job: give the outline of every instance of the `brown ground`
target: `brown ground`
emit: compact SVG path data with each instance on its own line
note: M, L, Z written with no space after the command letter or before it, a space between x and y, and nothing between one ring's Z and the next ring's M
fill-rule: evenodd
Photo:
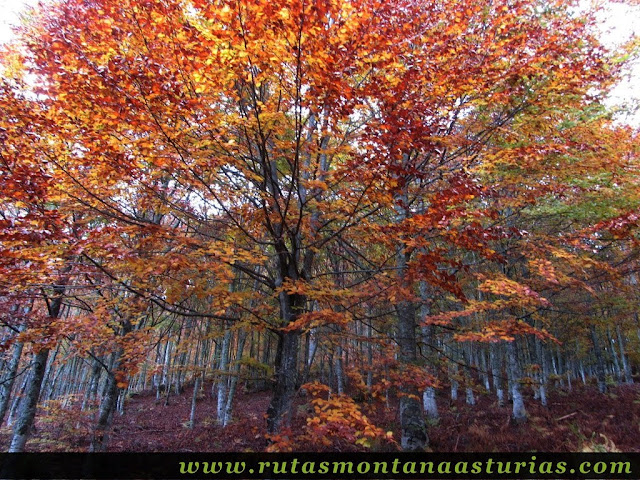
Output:
M607 396L600 395L593 387L582 387L570 393L560 390L551 392L548 407L544 408L531 398L527 398L529 422L523 426L511 423L509 407L499 408L493 396L477 394L477 406L466 406L464 399L451 403L444 395L438 399L442 420L429 426L430 446L435 451L552 451L640 451L640 385L615 387ZM129 400L124 415L115 415L109 451L260 451L266 448L264 415L270 398L270 392L238 393L233 424L224 429L215 424L215 400L208 396L199 400L197 408L197 426L193 429L188 429L188 422L192 390L188 387L183 395L170 397L169 406L157 402L151 392L135 396ZM54 404L38 418L34 436L27 445L27 451L86 451L92 419L76 407L63 409L59 404ZM392 401L389 409L383 402L361 405L363 411L374 424L398 438L397 411ZM307 412L312 411L308 397L299 397L296 401L294 422L292 429L294 435L305 432ZM354 450L354 446L336 437L325 450ZM0 431L0 448L6 451L10 429L4 426ZM390 442L377 443L377 448L387 450L396 448Z

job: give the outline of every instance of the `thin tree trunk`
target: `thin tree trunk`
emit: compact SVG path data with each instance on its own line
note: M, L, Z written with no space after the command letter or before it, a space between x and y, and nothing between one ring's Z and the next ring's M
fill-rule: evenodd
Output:
M547 369L546 354L546 350L540 339L536 337L534 340L536 349L536 353L538 357L538 361L540 365L539 376L539 391L540 401L543 406L547 407L547 394L546 387L548 374Z
M458 401L458 391L459 383L457 379L458 371L458 364L454 362L450 362L448 370L450 379L450 397L453 402Z
M231 330L227 330L224 336L218 369L219 373L219 377L217 391L217 420L220 424L224 424L224 412L227 394L228 380L229 378L228 373L229 353L232 333Z
M200 376L197 376L194 382L193 392L190 413L189 428L192 429L196 426L195 425L196 407L198 391L200 387L200 383L201 379Z
M240 331L238 335L238 343L235 362L231 369L232 373L228 390L224 413L223 421L222 423L223 427L228 425L232 420L233 402L236 390L240 368L240 364L246 340L247 334L245 331Z
M373 388L373 356L372 327L370 322L367 326L367 340L368 338L367 347L367 377L366 384L368 392L371 393Z
M614 373L616 378L617 378L618 384L622 382L623 372L618 358L617 349L615 345L615 342L612 336L609 328L607 328L607 338L608 338L611 351L611 355L613 360Z
M339 395L343 395L345 388L344 374L343 361L343 351L342 347L339 343L336 349L335 363L334 368L336 381L337 393Z
M590 328L591 335L594 349L594 353L596 357L596 373L599 391L603 394L607 392L606 379L604 360L603 358L597 333L595 326L592 324Z
M465 398L466 404L471 405L476 405L475 397L472 386L473 381L471 373L472 359L472 355L470 351L471 346L465 346L463 350L465 365L463 370L464 374L465 388Z
M620 325L616 325L616 332L618 340L620 347L620 354L624 372L625 382L630 384L633 383L633 379L631 369L625 350L625 344L621 332Z

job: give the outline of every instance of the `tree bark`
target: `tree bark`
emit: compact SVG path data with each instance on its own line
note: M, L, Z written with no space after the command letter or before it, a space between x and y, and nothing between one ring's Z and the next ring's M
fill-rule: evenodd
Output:
M247 336L247 332L243 330L238 333L238 343L235 361L230 370L232 374L229 385L222 424L223 426L227 426L232 421L233 402L236 390L240 368L240 364Z
M509 373L513 406L512 415L514 420L518 423L524 423L527 419L527 415L520 387L520 371L517 358L515 340L507 343L507 369Z
M428 418L432 420L439 420L439 413L437 405L435 387L427 387L423 393L423 407Z
M224 413L227 394L228 381L229 379L228 372L229 354L232 332L228 329L224 335L218 368L219 374L219 378L217 392L217 420L220 424L224 424Z
M119 369L122 356L125 351L121 348L113 353L111 366L108 372L104 393L99 410L98 419L92 438L90 448L90 452L103 452L106 450L109 438L108 433L113 417L114 412L116 409L119 396L122 389L118 385L118 381L116 375ZM123 337L132 331L132 324L127 320L121 321L121 336ZM168 391L171 385L167 385Z
M405 384L400 387L401 396L399 402L401 433L401 446L404 451L422 451L428 444L428 436L418 389L419 388ZM398 321L398 331L399 359L402 365L414 365L417 361L416 340L416 314L415 305L408 301L401 301L396 306Z
M620 325L616 325L616 332L618 340L620 350L620 354L623 367L624 375L626 383L633 383L631 368L625 352L625 346L622 334L621 333Z
M502 378L500 351L499 348L500 348L498 343L493 343L490 347L490 359L492 374L493 386L496 392L496 395L498 400L498 404L500 407L504 406L504 392Z
M607 390L605 368L604 360L602 354L600 344L595 326L592 324L590 327L590 331L594 349L593 348L596 359L596 374L599 392L605 394Z
M108 430L111 424L113 413L116 407L119 391L116 378L114 371L120 362L116 361L114 366L115 368L108 373L105 393L100 406L98 420L93 435L89 452L105 452L108 442Z
M20 411L15 425L11 442L8 452L13 453L23 452L27 440L34 422L43 381L45 376L49 352L49 348L42 348L35 353L31 369L31 374L26 392L26 396L20 404ZM61 310L63 296L65 292L64 284L53 287L54 297L47 300L48 313L51 320L59 318ZM66 267L65 272L69 271L71 267Z
M278 432L283 425L289 425L291 418L291 409L296 386L297 374L297 362L299 343L299 332L280 332L278 336L278 341L275 368L275 383L273 395L269 406L267 410L267 430L269 434L274 434Z
M4 418L6 414L10 400L11 394L15 381L24 345L22 341L16 340L13 346L13 352L5 373L2 377L2 382L0 385L0 425L4 422ZM18 333L23 329L20 326Z
M49 354L49 349L44 348L35 353L32 366L32 374L27 389L26 396L22 401L20 407L19 415L15 425L11 442L8 452L13 453L23 452L27 440L34 421L43 378L45 373L47 361Z

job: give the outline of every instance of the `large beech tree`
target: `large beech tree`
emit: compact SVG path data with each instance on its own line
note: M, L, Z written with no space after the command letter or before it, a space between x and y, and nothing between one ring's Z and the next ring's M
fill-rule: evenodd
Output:
M5 76L15 79L5 87L23 94L2 99L12 109L36 108L39 128L24 137L11 118L3 118L2 141L15 156L29 157L56 191L55 201L71 205L67 234L74 238L73 260L84 267L78 288L92 289L121 334L126 336L157 309L183 318L203 318L229 328L245 324L277 336L272 399L267 412L268 433L275 436L288 424L299 379L300 338L314 329L331 326L338 333L353 320L368 319L371 312L393 307L394 326L385 331L397 347L395 356L406 381L398 383L403 450L422 450L429 442L419 396L431 383L417 349L427 324L447 325L466 315L498 311L509 318L464 328L457 340L509 340L535 331L535 326L515 321L516 310L547 305L527 284L527 276L477 268L473 282L461 280L472 262L505 262L510 258L500 246L524 236L513 220L513 213L566 186L574 165L587 155L593 172L605 167L575 141L582 119L571 112L586 111L610 85L617 67L591 34L592 18L578 16L565 1L267 0L122 0L71 0L40 7L23 29L19 47L6 56ZM103 431L116 400L117 377L112 371L110 395L100 418ZM13 187L13 201L38 207L43 198L26 198ZM5 224L27 218L16 212L7 212ZM541 260L531 264L548 273L552 267ZM488 294L486 301L469 294L469 288ZM51 216L56 208L40 207L42 215ZM132 308L118 308L119 299L127 299ZM115 365L126 354L119 343Z

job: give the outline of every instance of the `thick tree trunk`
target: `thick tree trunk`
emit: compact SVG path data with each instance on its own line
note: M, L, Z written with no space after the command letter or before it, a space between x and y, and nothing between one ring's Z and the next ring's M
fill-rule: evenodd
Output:
M296 387L297 373L297 361L299 345L299 332L279 332L275 368L275 383L273 395L269 406L267 410L267 430L269 434L274 434L278 432L282 426L290 424L292 405Z
M427 387L423 393L423 407L426 414L429 419L434 420L439 420L439 413L437 405L436 396L436 392L434 387Z
M267 433L272 434L277 433L283 425L289 425L291 418L291 410L298 380L298 361L300 332L296 330L279 330L277 348L274 368L275 382L273 394L270 404L267 410ZM306 296L298 294L290 294L286 292L280 292L279 297L281 325L286 327L296 320L306 305ZM290 278L295 277L294 280L298 280L297 273L290 271L289 262L281 261L280 268L281 277L277 283L282 283L288 272Z
M501 358L500 351L500 347L498 343L493 343L490 347L490 360L492 372L493 387L494 387L498 400L498 404L500 407L504 406L504 391L502 379Z
M106 389L100 406L98 420L93 435L90 447L90 452L102 452L106 450L108 439L108 430L110 426L116 406L120 389L118 388L114 370L108 372ZM117 360L114 365L117 368L119 362Z
M433 353L434 343L434 325L422 326L423 345L422 356L427 359L427 370L431 375L435 374L437 358ZM429 419L436 422L439 418L439 414L436 397L436 392L434 387L427 387L423 393L423 409ZM421 281L419 285L419 291L421 302L419 313L421 322L430 314L430 310L428 302L428 287L426 281Z
M81 408L84 412L88 404L96 398L100 381L101 371L102 373L102 364L96 357L92 364L91 373L88 388L84 396L83 403Z
M30 382L32 374L31 368L24 377L23 381L12 402L11 403L11 407L9 411L9 415L7 419L7 426L11 426L13 424L22 399L26 396L27 387Z
M43 348L36 352L32 363L30 379L26 391L26 397L21 401L19 414L15 425L11 442L8 452L13 453L18 453L23 451L27 440L34 422L43 381L47 368L47 362L49 355L49 349ZM53 320L59 318L61 310L63 297L65 290L64 285L54 286L54 298L48 300L48 310L49 318ZM67 267L65 272L71 268Z
M489 393L491 389L489 371L489 366L487 361L486 350L483 349L480 353L480 362L481 374L485 390Z
M514 420L518 423L524 423L527 419L527 415L520 387L520 370L517 358L515 340L507 343L507 369L509 376L513 406L512 415Z
M20 407L19 415L15 425L11 442L8 452L13 453L23 452L27 440L34 421L41 389L42 383L45 373L47 361L49 354L49 349L40 349L34 356L32 367L32 372L29 383L27 387L26 396L22 401Z
M118 403L118 399L122 389L118 385L118 381L116 375L120 367L121 358L124 352L121 348L113 354L110 369L109 369L104 393L99 410L98 419L92 438L90 448L90 452L104 452L107 447L109 430L111 426L113 415ZM129 321L125 320L121 322L121 336L124 337L131 332L133 327ZM170 389L169 383L166 390Z
M13 352L5 373L2 377L2 381L0 384L0 425L3 423L10 401L11 394L14 384L23 350L23 342L19 341L15 341L13 348ZM18 334L21 330L20 327Z
M420 399L420 393L416 387L404 384L400 388L401 394L399 403L401 431L401 446L404 451L422 451L428 444L427 431ZM397 337L399 348L399 359L402 365L412 365L417 362L416 339L416 314L415 305L411 302L405 301L397 303L396 308L398 318Z

